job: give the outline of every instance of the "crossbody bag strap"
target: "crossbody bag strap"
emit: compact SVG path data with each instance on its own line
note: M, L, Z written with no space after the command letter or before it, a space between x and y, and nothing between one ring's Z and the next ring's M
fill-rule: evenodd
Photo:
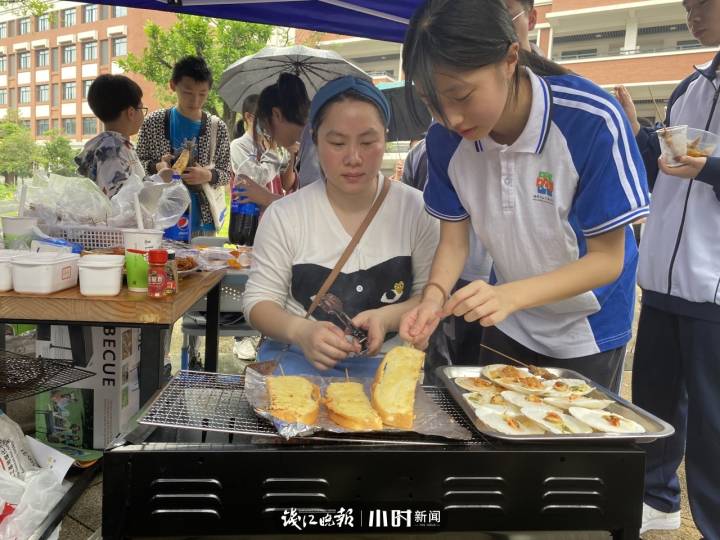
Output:
M217 133L218 127L217 122L214 116L210 114L210 125L209 148L209 160L208 167L213 168L215 163L214 160L215 155L215 151L217 144Z
M306 319L310 317L324 296L333 284L344 266L354 251L359 242L381 206L390 188L391 180L385 178L381 192L374 202L357 231L356 231L351 240L333 269L322 285L305 316Z

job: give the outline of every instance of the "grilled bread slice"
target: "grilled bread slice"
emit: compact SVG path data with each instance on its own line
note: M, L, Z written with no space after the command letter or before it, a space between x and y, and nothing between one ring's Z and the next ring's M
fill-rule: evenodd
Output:
M302 376L277 376L267 378L267 385L271 414L276 417L287 422L295 423L312 424L317 420L320 407L320 388Z
M348 429L358 431L383 430L383 423L377 412L373 409L361 383L355 382L334 382L327 387L324 402L328 410L330 419L337 424Z
M424 352L405 346L392 348L385 356L376 373L372 389L372 405L379 414L385 425L406 429L412 429L414 418L414 404L416 387L424 361L425 355Z

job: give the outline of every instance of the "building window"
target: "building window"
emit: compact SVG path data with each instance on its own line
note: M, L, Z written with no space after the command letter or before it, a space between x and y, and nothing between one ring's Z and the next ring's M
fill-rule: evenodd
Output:
M63 10L63 27L69 27L76 25L76 11L75 7L70 9Z
M20 87L19 90L19 103L24 104L29 104L31 101L31 94L30 87Z
M127 37L119 37L117 38L113 38L112 43L112 56L114 57L127 56Z
M83 61L97 61L97 42L92 42L87 42L83 43Z
M83 130L82 128L83 135L97 135L97 122L96 118L92 117L84 117L83 120Z
M76 99L76 82L68 82L62 84L63 92L63 100L68 101Z
M122 17L127 16L127 8L124 6L113 6L113 17L117 18L118 17Z
M29 120L22 120L20 123L21 126L25 129L30 130L31 126L31 121Z
M7 57L2 55L0 55L0 73L2 73L6 71L7 69Z
M41 49L36 52L36 67L40 68L41 67L45 67L49 66L50 56L49 49Z
M84 80L83 83L83 99L87 99L89 93L90 85L91 87L93 81L91 80Z
M49 84L40 84L42 85L37 85L36 90L36 101L39 103L45 103L49 102Z
M67 135L76 135L76 120L73 118L64 118L62 121L62 128L63 132Z
M48 14L44 14L37 18L37 31L40 32L48 31L50 28L50 19Z
M5 89L0 89L0 105L7 105L7 90Z
M86 5L84 8L84 23L92 23L97 21L98 10L96 5Z
M598 56L598 49L582 49L580 50L570 50L561 52L560 58L563 60L572 59L578 59L596 57Z
M63 64L74 64L76 61L76 45L70 45L63 47Z
M21 35L29 34L30 32L30 17L26 17L19 20L18 29L18 34Z
M37 119L36 122L36 136L44 136L49 130L49 126L50 122L49 119Z
M23 52L18 54L18 69L23 70L29 70L31 63L30 52Z
M0 23L0 39L4 39L7 38L7 23L3 22L4 23Z
M677 49L690 49L699 48L702 46L700 42L699 41L695 39L690 39L692 40L682 40L677 42Z

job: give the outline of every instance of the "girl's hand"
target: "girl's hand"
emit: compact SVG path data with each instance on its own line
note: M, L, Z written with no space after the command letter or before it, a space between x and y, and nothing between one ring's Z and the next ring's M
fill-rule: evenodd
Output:
M471 283L455 292L445 305L443 316L454 315L458 317L463 317L468 322L478 321L484 327L493 326L504 320L512 313L517 310L515 298L507 284L505 285L493 286L480 280Z
M658 160L659 167L665 174L682 178L689 179L697 177L705 166L707 162L707 157L692 157L687 155L676 158L676 161L682 163L682 165L677 167L669 167L665 162L662 157Z
M426 299L402 316L399 328L399 334L402 340L410 343L417 348L424 349L428 346L430 337L440 322L442 314L442 305L430 299Z
M636 108L631 96L627 89L622 85L617 85L614 90L616 97L626 114L633 130L634 135L637 135L641 127L638 121Z
M181 176L182 180L189 185L200 185L211 182L212 177L212 173L210 169L198 166L186 168L185 172Z
M373 356L378 354L384 342L387 331L388 325L381 311L377 309L373 309L362 312L355 317L352 321L356 326L368 332L368 349L367 356Z
M305 321L305 325L302 329L297 340L297 344L302 350L307 360L315 367L320 370L326 370L332 368L339 362L347 358L350 353L357 353L361 350L356 342L349 342L342 329L329 322L323 321Z
M240 175L236 184L241 186L242 190L238 194L240 203L252 202L264 208L268 206L275 200L272 193L267 189L261 186L252 180Z

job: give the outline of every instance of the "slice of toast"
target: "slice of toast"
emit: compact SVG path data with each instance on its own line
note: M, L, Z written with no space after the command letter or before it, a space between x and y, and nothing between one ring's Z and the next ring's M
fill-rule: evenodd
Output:
M389 426L406 429L412 429L414 418L414 404L416 387L424 361L425 353L405 346L392 348L385 356L376 373L372 389L372 405L379 414L384 424Z
M267 378L267 387L271 414L276 417L287 422L296 423L301 423L309 425L315 423L318 417L320 406L320 388L302 376L278 376Z
M327 387L324 402L328 410L330 419L337 424L351 430L359 431L382 430L383 426L382 421L377 412L373 409L361 383L355 382L334 382Z

